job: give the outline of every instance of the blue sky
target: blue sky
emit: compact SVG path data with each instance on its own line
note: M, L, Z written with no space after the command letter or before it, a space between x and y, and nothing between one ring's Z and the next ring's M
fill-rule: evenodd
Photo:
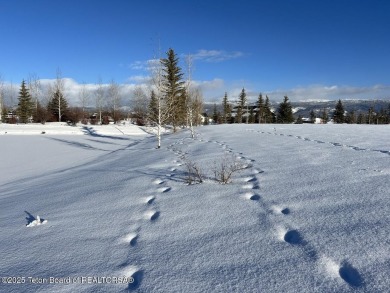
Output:
M319 1L309 0L229 1L209 0L181 1L69 0L0 0L0 73L4 81L18 84L32 73L43 79L53 79L56 75L57 68L76 85L83 82L93 84L101 77L105 83L114 80L118 83L130 85L141 83L148 74L145 65L155 54L159 40L163 53L172 47L183 61L186 54L192 54L195 60L193 78L203 88L205 100L218 100L227 92L233 98L244 86L253 97L261 92L269 94L271 98L281 100L284 95L289 95L290 99L390 98L390 0L333 0Z

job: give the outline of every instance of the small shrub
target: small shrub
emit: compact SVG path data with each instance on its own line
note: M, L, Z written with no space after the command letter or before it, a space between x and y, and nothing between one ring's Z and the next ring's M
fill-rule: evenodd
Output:
M198 163L195 162L184 156L182 158L187 169L186 178L185 177L186 182L190 185L196 183L202 183L204 179L205 176L202 170Z
M222 184L226 184L231 182L231 179L233 174L242 170L248 167L248 166L240 161L233 155L229 155L225 154L220 160L216 161L214 161L213 169L212 170L214 175L214 179L220 183Z

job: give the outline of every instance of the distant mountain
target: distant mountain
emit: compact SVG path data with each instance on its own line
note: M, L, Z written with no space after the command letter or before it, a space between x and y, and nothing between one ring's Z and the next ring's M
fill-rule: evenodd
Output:
M295 116L309 117L312 110L318 115L325 109L331 115L335 109L337 101L303 101L301 102L291 102L292 107L296 110L294 113ZM390 106L390 100L341 100L345 111L350 112L354 111L356 113L362 112L367 114L369 108L373 108L374 112L378 112L382 109L388 109Z
M313 110L318 117L325 108L330 116L331 116L336 106L337 100L328 101L314 100L309 101L305 101L291 102L293 110L294 116L297 117L300 115L303 117L310 117L310 112ZM360 100L351 99L347 100L342 100L345 111L349 112L353 111L356 113L362 112L366 114L371 106L374 110L374 112L378 112L382 109L389 109L390 105L390 99L384 100ZM205 103L204 108L205 112L212 115L214 108L214 103ZM271 107L274 112L278 107L278 102L271 101ZM217 104L217 110L221 112L222 108L221 102ZM250 103L250 106L255 106L255 103Z

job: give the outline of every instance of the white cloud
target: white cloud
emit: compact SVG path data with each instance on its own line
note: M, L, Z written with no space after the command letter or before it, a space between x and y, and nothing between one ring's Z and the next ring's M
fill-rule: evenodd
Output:
M147 68L147 61L136 61L132 63L128 66L130 69L137 70L146 70Z
M220 62L232 59L238 58L244 56L244 53L243 53L239 51L228 52L223 50L206 50L203 49L199 50L194 54L192 54L193 59L196 60L200 60L202 61L215 63L216 62Z
M276 99L280 99L286 95L293 101L306 100L324 100L347 99L385 99L390 98L390 85L376 85L365 87L344 86L336 85L329 86L321 85L311 85L306 87L298 87L286 90L276 90L265 92L271 98Z
M140 84L146 83L150 82L150 76L142 75L133 75L135 76L130 76L127 80L130 82L134 82Z

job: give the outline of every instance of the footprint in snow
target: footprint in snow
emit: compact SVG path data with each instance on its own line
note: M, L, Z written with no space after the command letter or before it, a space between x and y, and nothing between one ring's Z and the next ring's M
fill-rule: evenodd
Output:
M300 234L297 230L290 230L286 232L284 236L284 241L291 244L299 244L303 243L303 240Z
M124 237L124 240L125 242L130 244L130 246L135 246L138 238L138 234L136 233L130 233Z
M277 230L277 234L279 239L293 245L303 244L303 239L299 232L296 230L289 230L283 227L278 227Z
M257 178L253 176L248 177L244 178L244 182L253 182L257 181Z
M155 211L151 210L153 211L149 211L145 213L145 217L151 221L153 221L157 220L160 215L160 212L159 211Z
M249 183L244 185L241 187L244 189L257 189L259 188L257 184Z
M340 267L339 272L340 277L351 286L354 287L361 287L364 283L362 278L358 271L352 266L348 263L344 261Z
M170 191L172 189L169 187L161 187L157 189L157 192L161 193L165 193Z
M277 206L272 206L271 209L274 214L282 214L287 215L291 213L289 212L291 212L289 208Z
M254 193L255 192L247 192L243 194L243 197L246 199L253 200L255 201L260 200L260 196L259 195Z
M154 180L153 183L159 185L165 182L161 179L158 178Z
M333 278L339 277L344 281L350 286L355 288L364 286L364 281L357 269L352 266L352 265L345 261L340 265L331 259L324 256L320 258L320 261L324 267L327 274Z
M150 196L146 198L146 203L148 204L152 204L155 200L156 199L155 196Z
M291 214L290 213L290 209L289 208L285 208L281 210L281 213L285 215Z
M121 275L123 275L127 277L128 279L128 290L131 291L138 289L142 281L144 272L137 267L131 265L122 270Z

